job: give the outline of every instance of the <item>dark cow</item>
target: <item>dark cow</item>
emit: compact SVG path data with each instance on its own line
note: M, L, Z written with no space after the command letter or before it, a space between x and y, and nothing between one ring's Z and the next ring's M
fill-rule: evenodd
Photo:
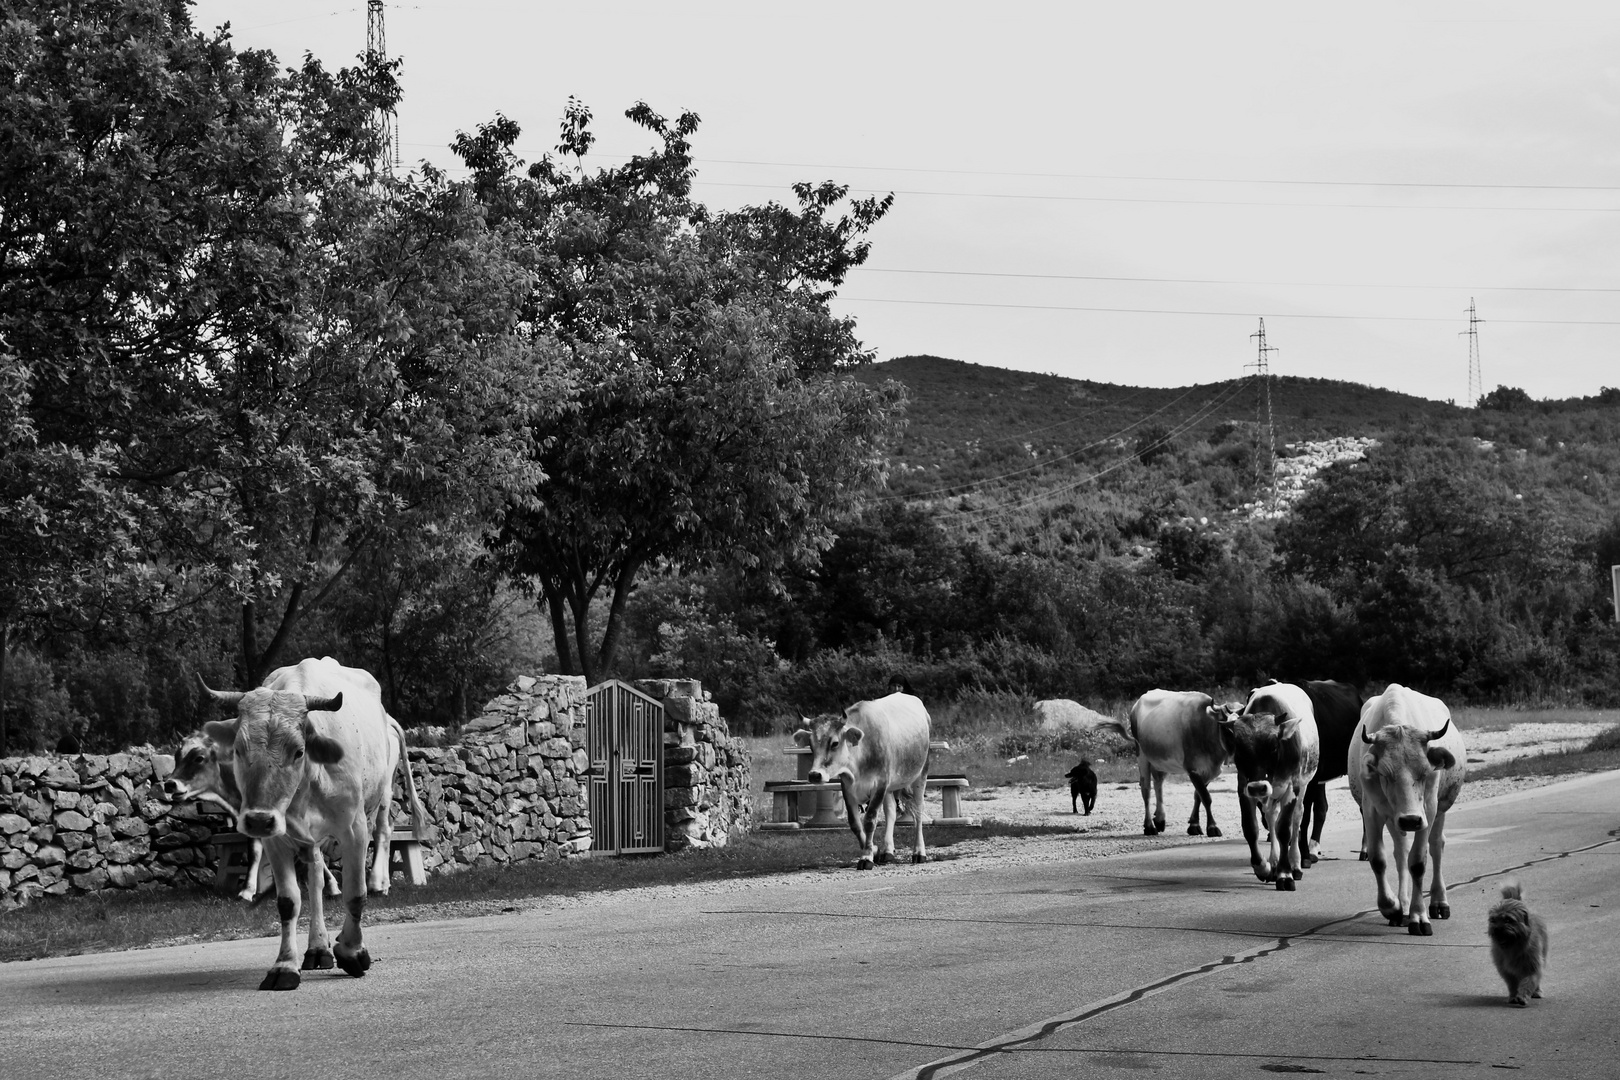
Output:
M918 697L900 692L872 701L862 701L848 707L842 716L832 715L805 720L808 727L795 732L795 742L812 750L808 779L813 783L837 782L841 786L849 825L862 849L857 868L864 869L893 860L894 834L898 793L907 793L917 828L912 862L927 862L923 831L923 799L927 779L931 726L928 712ZM881 808L885 816L885 835L879 851L874 819Z
M1411 935L1429 936L1433 934L1430 918L1449 919L1448 895L1442 874L1445 817L1464 783L1466 754L1463 739L1444 702L1393 683L1382 694L1366 701L1352 742L1349 774L1351 790L1362 810L1364 847L1377 885L1377 906L1391 926L1405 925ZM1408 874L1398 873L1398 887L1392 891L1387 880L1384 839L1386 829L1393 842L1395 866L1406 863ZM1428 909L1424 908L1425 847L1432 858L1433 870Z
M1162 788L1166 773L1188 774L1196 793L1187 831L1188 835L1204 835L1198 816L1202 805L1208 836L1219 837L1223 834L1214 821L1208 787L1220 773L1230 753L1223 742L1219 718L1227 714L1227 706L1216 706L1208 694L1154 689L1143 694L1131 707L1128 731L1115 721L1104 725L1119 730L1137 743L1139 782L1144 808L1144 835L1154 835L1166 829ZM1150 785L1154 802L1150 808Z
M1098 780L1088 761L1083 759L1066 774L1071 792L1071 802L1075 813L1079 813L1078 802L1084 799L1085 815L1089 816L1095 805L1098 787Z
M1308 843L1302 840L1302 858L1308 867L1320 859L1320 841L1328 810L1326 783L1346 775L1350 744L1360 717L1363 698L1354 687L1337 681L1308 681L1300 685L1311 702L1319 733L1320 753L1318 769L1306 791L1301 811L1301 836L1309 838Z
M1240 813L1253 869L1259 881L1275 881L1278 891L1293 891L1305 868L1301 858L1300 809L1305 790L1318 769L1320 753L1319 736L1310 699L1298 685L1275 683L1252 691L1240 715L1224 714L1220 720L1223 741L1231 752L1237 772ZM1262 815L1271 835L1268 857L1261 857L1258 845L1258 818Z
M217 700L235 709L234 720L205 724L204 733L217 744L230 747L233 776L243 798L238 828L261 842L274 874L282 935L277 959L259 986L264 990L292 990L302 981L293 948L300 901L294 859L299 849L313 847L329 837L336 840L341 864L345 919L335 945L329 945L321 885L312 859L309 886L309 939L302 969L338 968L358 978L372 962L362 940L361 925L366 893L366 854L374 830L386 838L393 777L401 747L370 676L325 658L275 670L261 688L245 692L208 691ZM418 811L415 822L420 837L426 820Z

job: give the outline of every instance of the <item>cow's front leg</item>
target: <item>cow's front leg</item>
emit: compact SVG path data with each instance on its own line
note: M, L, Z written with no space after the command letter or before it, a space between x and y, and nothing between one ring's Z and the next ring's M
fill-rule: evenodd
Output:
M294 863L294 845L283 836L265 842L265 856L270 859L277 895L277 910L280 921L280 941L277 959L258 986L260 990L286 991L295 989L300 985L301 977L295 963L296 952L295 947L296 927L300 909L299 890Z
M352 976L362 977L371 965L371 959L363 944L361 925L366 897L366 856L369 836L365 819L349 822L346 833L338 837L342 870L342 884L345 913L343 924L333 951L337 967ZM314 930L312 925L311 937L313 942Z
M1426 859L1431 831L1431 827L1425 827L1412 834L1408 855L1409 887L1411 892L1402 899L1407 912L1406 923L1408 933L1414 936L1432 936L1433 930L1428 914L1424 906L1424 880L1427 868Z
M306 864L306 887L309 897L309 930L306 949L301 966L301 970L331 970L335 964L335 957L331 947L324 915L325 883L328 873L326 862L320 845L311 843L304 853Z
M899 811L899 801L896 792L885 791L881 798L884 815L884 823L883 842L875 853L874 862L880 865L886 865L894 860L894 830Z
M1269 854L1275 871L1276 891L1294 891L1296 881L1299 876L1297 865L1297 851L1291 840L1291 825L1296 817L1297 800L1281 801L1274 798L1267 803L1267 819L1271 834Z
M910 790L916 830L914 852L912 859L913 864L923 863L929 861L924 840L923 823L923 812L927 778L925 771L913 784Z
M1450 909L1447 890L1442 873L1442 858L1445 845L1444 834L1445 816L1443 812L1438 814L1431 829L1429 844L1432 866L1432 874L1430 885L1428 913L1432 919L1449 919Z
M1389 887L1386 875L1385 826L1381 817L1369 806L1363 810L1363 848L1375 879L1377 908L1390 925L1401 925L1402 918L1399 906Z
M1271 880L1271 867L1260 854L1258 837L1259 815L1259 808L1256 800L1248 794L1244 778L1240 775L1238 779L1238 794L1242 832L1250 851L1251 866L1259 881L1266 882Z
M269 873L263 857L263 844L258 840L252 840L250 861L243 887L237 894L238 898L250 902L254 901L260 893L273 884L273 875ZM261 885L261 875L262 871L267 880Z
M843 779L840 784L845 806L847 822L864 857L868 844L868 831L863 827L864 815L864 808L857 799L852 783L847 779Z

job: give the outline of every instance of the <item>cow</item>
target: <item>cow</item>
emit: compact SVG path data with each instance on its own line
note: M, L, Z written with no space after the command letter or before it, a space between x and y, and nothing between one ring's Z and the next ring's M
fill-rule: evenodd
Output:
M1275 882L1277 891L1295 891L1295 882L1303 877L1304 865L1301 858L1300 809L1305 791L1319 768L1320 740L1311 700L1304 690L1294 684L1272 683L1252 691L1241 713L1226 712L1219 720L1224 744L1231 754L1237 771L1240 815L1255 874L1261 882ZM1270 834L1268 858L1260 856L1257 820L1262 815Z
M232 774L242 798L239 829L262 843L275 879L281 935L278 957L260 984L260 990L291 990L300 986L300 970L339 968L353 977L363 976L372 962L360 932L366 893L366 853L374 832L386 840L392 784L401 744L375 690L375 678L326 657L275 670L257 690L229 692L206 689L213 699L235 710L234 719L206 723L203 733L221 747L230 747ZM300 848L310 847L334 838L342 865L342 893L347 913L335 944L329 943L321 886L311 862L309 937L301 968L295 965L294 937L301 904L293 859ZM414 821L421 839L426 824L411 786ZM386 857L372 874L386 882Z
M1306 791L1301 811L1302 859L1307 867L1319 860L1321 849L1320 841L1328 810L1326 783L1346 775L1349 746L1360 718L1362 696L1353 686L1334 681L1322 680L1299 684L1311 701L1319 735L1320 753L1318 769Z
M1406 925L1409 935L1432 936L1431 919L1449 919L1450 909L1442 871L1445 815L1456 799L1465 778L1466 756L1463 738L1444 702L1392 682L1383 693L1366 701L1350 747L1349 776L1351 791L1362 811L1364 848L1375 877L1378 908L1391 926ZM1392 892L1386 877L1384 834L1386 828L1393 842L1395 865L1406 864L1407 872ZM1423 904L1426 846L1434 864L1427 911Z
M1084 758L1065 775L1069 782L1073 812L1079 814L1079 800L1084 799L1086 817L1090 815L1095 805L1098 787L1098 780L1088 761Z
M1154 689L1142 694L1130 708L1128 729L1114 720L1097 726L1109 727L1134 740L1137 746L1139 783L1144 809L1144 835L1151 836L1163 832L1166 826L1162 789L1166 773L1186 773L1194 785L1195 797L1187 835L1204 835L1198 811L1202 805L1208 836L1217 837L1224 835L1214 821L1208 787L1221 771L1230 754L1222 739L1218 718L1226 714L1227 706L1217 706L1209 695L1197 692ZM1150 785L1155 805L1150 810Z
M894 831L899 793L908 795L917 830L912 863L927 862L923 830L923 799L927 780L931 731L930 717L920 698L898 691L876 700L856 702L839 714L804 719L807 727L793 733L796 744L812 748L808 779L813 783L840 783L849 825L862 850L856 868L865 870L894 858ZM886 816L882 849L878 848L874 821L880 808Z

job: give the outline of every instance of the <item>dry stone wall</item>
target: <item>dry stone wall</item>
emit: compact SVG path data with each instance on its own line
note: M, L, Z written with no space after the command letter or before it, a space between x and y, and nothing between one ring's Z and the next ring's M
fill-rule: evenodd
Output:
M0 760L0 909L43 895L68 895L112 889L212 883L218 861L209 838L232 827L228 817L204 804L167 802L160 785L174 767L173 757L148 747L111 755L41 755ZM422 847L429 873L582 854L591 848L584 678L566 676L524 676L486 706L453 746L408 748L411 769L434 834ZM666 850L723 846L749 828L753 809L747 753L698 683L688 680L651 680L637 686L664 704ZM408 822L408 812L396 782L395 822Z

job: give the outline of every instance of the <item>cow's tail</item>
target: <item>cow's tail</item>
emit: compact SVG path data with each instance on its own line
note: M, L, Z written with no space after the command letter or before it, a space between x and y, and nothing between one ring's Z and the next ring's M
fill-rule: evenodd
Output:
M436 839L436 831L419 798L409 761L403 727L390 715L388 719L391 730L399 745L399 764L404 773L406 794L409 808L411 813L413 834L417 840L430 842Z
M1136 738L1135 731L1135 721L1133 716L1129 727L1115 720L1102 721L1096 724L1096 729L1111 729L1123 737L1134 742Z

